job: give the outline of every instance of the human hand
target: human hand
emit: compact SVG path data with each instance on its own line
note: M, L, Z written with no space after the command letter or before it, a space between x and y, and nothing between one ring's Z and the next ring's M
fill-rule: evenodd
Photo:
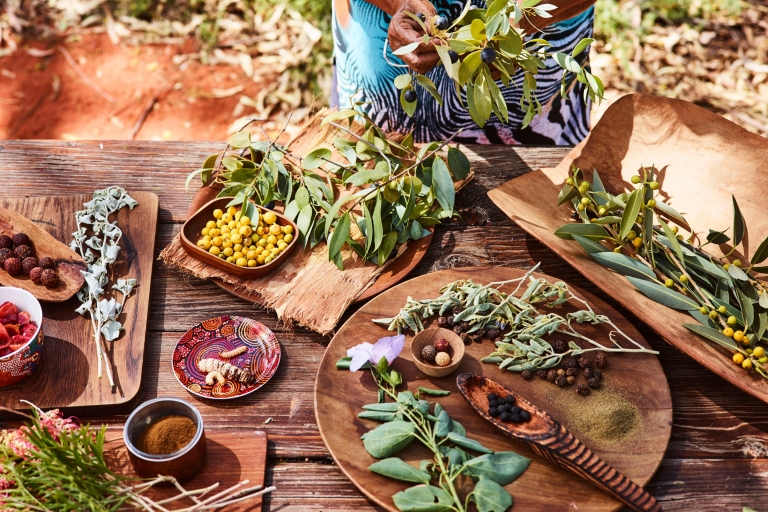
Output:
M406 13L411 13L416 15L423 14L427 21L437 13L430 0L401 0L390 23L388 31L388 38L390 47L395 50L421 40L424 34L422 27ZM440 58L433 45L440 44L440 40L433 40L433 43L426 44L422 43L413 52L399 57L414 71L423 74L429 71L439 62Z

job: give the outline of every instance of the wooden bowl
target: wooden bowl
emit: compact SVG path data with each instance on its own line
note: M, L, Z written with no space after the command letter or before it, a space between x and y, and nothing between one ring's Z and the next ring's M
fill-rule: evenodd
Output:
M239 277L246 279L258 278L271 272L282 264L293 252L298 245L299 230L296 224L281 214L257 205L262 215L267 212L275 212L279 226L290 225L294 227L294 239L288 246L286 250L282 252L268 264L255 267L240 267L217 257L197 246L197 242L201 236L201 230L205 227L207 222L213 219L213 210L220 209L226 211L227 205L233 198L227 197L211 200L203 206L186 221L181 232L181 244L189 255L212 266Z
M443 377L452 373L458 368L465 353L465 346L460 336L454 332L450 330L442 328L436 328L432 329L427 329L417 334L411 341L411 350L413 361L420 370L427 375L434 377ZM446 339L449 343L448 353L451 357L451 363L447 366L441 367L434 363L427 362L422 356L422 351L425 346L433 344L441 338Z

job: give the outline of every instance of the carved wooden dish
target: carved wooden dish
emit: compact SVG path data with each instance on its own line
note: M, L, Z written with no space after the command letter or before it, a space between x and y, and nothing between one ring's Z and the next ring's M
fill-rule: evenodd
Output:
M12 236L18 233L26 233L32 241L37 258L50 257L57 263L56 272L59 277L59 283L54 287L50 288L36 284L24 273L12 277L0 267L0 284L20 288L29 292L39 300L45 302L63 302L72 297L82 286L85 281L81 271L87 268L85 262L67 245L57 240L46 231L29 219L16 212L0 207L0 235ZM74 216L74 210L68 214Z

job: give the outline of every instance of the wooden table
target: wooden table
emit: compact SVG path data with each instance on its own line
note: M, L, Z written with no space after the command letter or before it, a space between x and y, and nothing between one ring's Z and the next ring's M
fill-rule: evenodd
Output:
M265 430L270 438L267 482L279 488L266 502L265 511L373 510L377 509L348 481L332 461L318 433L313 407L313 389L316 370L329 339L301 328L291 332L277 323L276 316L231 296L209 282L186 278L156 261L153 276L145 369L139 401L161 396L179 397L197 404L210 429ZM768 406L717 377L659 339L644 324L637 327L658 351L674 397L674 423L671 441L663 463L648 489L667 510L739 510L746 505L764 511L768 488ZM197 168L207 155L223 148L221 143L110 141L106 142L0 141L0 199L50 194L87 193L109 185L154 192L160 196L160 221L156 244L158 252L169 243L182 226L192 196L183 190L186 173ZM568 280L607 300L626 316L627 312L583 278L566 263L511 222L490 201L485 192L510 179L537 167L556 165L569 149L562 147L475 147L477 178L457 196L457 207L463 210L463 222L438 226L428 254L411 275L415 276L450 267L493 265L528 267L541 260L543 272ZM179 336L195 323L223 313L250 316L273 328L283 346L283 359L275 378L259 392L234 402L216 403L198 401L179 386L170 370L171 352ZM92 423L109 423L111 434L117 437L129 411L69 411ZM562 511L577 509L564 503Z

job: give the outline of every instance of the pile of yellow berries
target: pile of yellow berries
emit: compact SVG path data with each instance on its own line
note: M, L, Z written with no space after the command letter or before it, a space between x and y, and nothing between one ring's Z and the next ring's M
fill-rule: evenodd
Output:
M293 226L289 224L281 226L277 222L277 217L274 212L268 211L261 214L257 226L253 225L251 219L243 215L234 207L229 207L226 212L220 209L214 210L213 215L214 219L207 222L206 226L201 230L201 237L197 243L199 247L228 262L243 267L254 267L268 264L287 248L294 239L295 235Z

